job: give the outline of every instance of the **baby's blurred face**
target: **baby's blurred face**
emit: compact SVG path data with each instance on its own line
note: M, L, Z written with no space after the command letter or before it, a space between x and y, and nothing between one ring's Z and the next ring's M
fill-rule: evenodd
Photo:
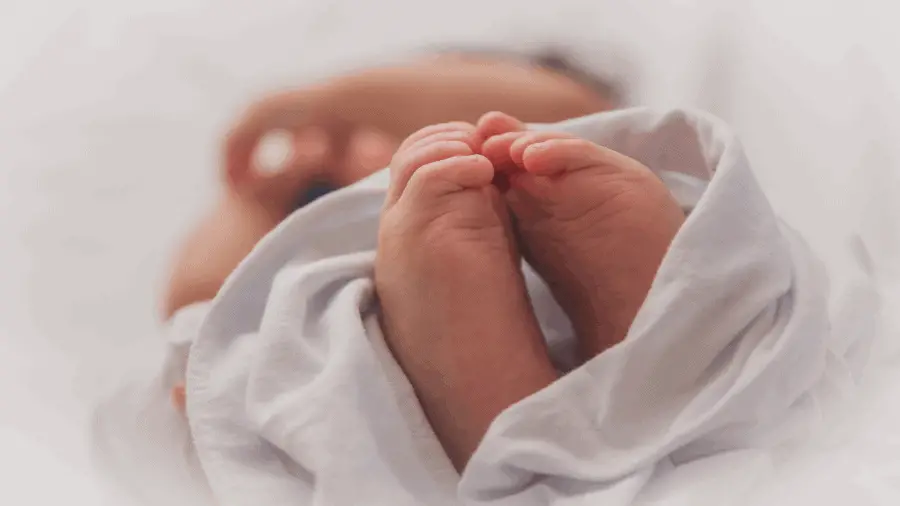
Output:
M399 140L382 133L375 129L361 128L354 133L349 142L346 158L334 173L334 182L339 186L345 186L350 184L388 166L392 157L400 144Z

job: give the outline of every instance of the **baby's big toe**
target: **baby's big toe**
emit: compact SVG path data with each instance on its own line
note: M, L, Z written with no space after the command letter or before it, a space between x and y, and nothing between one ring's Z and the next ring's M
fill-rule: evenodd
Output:
M615 170L629 166L629 159L618 153L586 140L566 134L550 132L537 132L517 139L510 147L510 157L528 173L541 176L549 176L592 168L604 168L608 170Z
M479 138L486 139L511 132L516 132L525 131L527 128L525 124L514 117L504 113L495 111L484 114L478 121L476 125L476 132Z
M439 140L403 151L399 151L394 157L390 164L391 180L388 196L388 203L396 202L405 191L415 173L434 163L472 155L474 152L468 144L457 140Z
M412 174L404 194L413 199L429 198L436 198L466 190L487 187L491 182L494 175L494 168L490 161L482 155L470 154L471 155L456 156L446 159L430 163L421 167Z

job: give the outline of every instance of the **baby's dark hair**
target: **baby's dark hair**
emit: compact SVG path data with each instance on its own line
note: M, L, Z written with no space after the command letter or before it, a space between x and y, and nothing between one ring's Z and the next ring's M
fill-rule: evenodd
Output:
M558 47L549 47L535 51L523 51L519 52L497 49L489 49L474 47L454 46L446 47L430 47L424 53L441 54L470 55L475 57L517 61L545 69L557 74L563 75L593 90L613 104L618 104L621 97L613 83L585 69L583 65L580 65L568 50Z
M533 64L570 78L594 90L611 102L618 103L619 94L613 85L607 80L601 78L586 70L582 66L577 64L571 56L567 55L565 50L555 49L548 49L531 58Z

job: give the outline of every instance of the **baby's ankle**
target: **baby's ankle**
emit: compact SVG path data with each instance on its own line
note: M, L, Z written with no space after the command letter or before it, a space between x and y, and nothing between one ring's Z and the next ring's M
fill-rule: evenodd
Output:
M557 292L557 300L570 319L573 330L578 340L580 359L585 362L611 348L625 339L637 313L644 301L647 291L635 290L612 292L606 287L596 287L589 289L584 285L584 290L578 289L579 293L574 290L564 294Z

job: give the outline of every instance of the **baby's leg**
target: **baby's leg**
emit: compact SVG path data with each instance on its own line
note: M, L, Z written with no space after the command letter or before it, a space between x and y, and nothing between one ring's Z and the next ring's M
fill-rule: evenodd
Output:
M436 434L452 462L462 470L494 418L505 408L551 383L556 376L528 298L506 209L496 188L491 183L495 171L486 158L474 154L474 126L457 123L427 128L407 140L391 162L392 180L380 226L375 279L382 310L382 323L387 343L409 379Z

